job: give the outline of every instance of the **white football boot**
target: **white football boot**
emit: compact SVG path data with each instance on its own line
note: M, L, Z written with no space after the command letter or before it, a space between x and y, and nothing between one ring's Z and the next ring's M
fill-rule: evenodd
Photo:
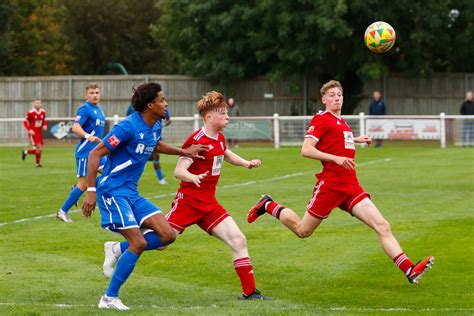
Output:
M60 220L64 222L73 222L73 220L69 217L67 213L60 209L56 213L56 217Z
M118 297L115 297L109 298L104 295L105 296L102 296L99 302L98 307L101 309L108 309L125 310L129 310L129 307L125 306L122 302Z
M105 277L110 278L112 277L114 270L116 264L121 255L119 254L115 254L113 250L115 244L119 243L117 242L105 242L104 245L104 254L103 273Z

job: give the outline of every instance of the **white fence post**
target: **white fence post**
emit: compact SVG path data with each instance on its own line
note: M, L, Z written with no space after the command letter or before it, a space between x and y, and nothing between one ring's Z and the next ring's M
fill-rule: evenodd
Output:
M279 119L279 115L278 113L274 113L273 118L274 140L274 148L276 149L280 148L280 136Z
M194 125L194 130L198 130L199 128L199 119L200 119L198 114L194 114L194 121L193 119Z
M440 144L442 149L446 148L446 132L445 117L445 113L443 112L441 113L440 114Z
M115 114L113 116L113 121L114 125L118 124L120 120L119 119L119 115Z
M359 115L359 128L360 134L358 135L366 135L365 117L365 116L364 112L360 112ZM363 143L359 145L362 147L366 147L366 143Z

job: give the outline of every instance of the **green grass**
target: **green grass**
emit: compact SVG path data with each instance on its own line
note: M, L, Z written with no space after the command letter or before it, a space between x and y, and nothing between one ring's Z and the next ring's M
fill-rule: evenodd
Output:
M443 150L435 146L408 145L392 143L381 149L358 149L357 163L366 163L357 168L360 182L392 225L392 229L407 254L415 261L429 254L436 257L435 266L418 285L410 285L394 265L383 253L373 232L358 221L339 210L335 210L310 238L302 240L295 237L273 218L265 216L252 225L246 223L246 211L262 193L269 193L281 204L291 207L302 216L315 181L312 173L320 170L320 163L299 157L299 147L290 147L281 149L246 147L237 150L244 158L262 158L263 166L252 171L227 165L223 169L218 191L218 199L231 214L247 237L258 288L276 300L269 302L244 302L236 300L240 286L233 268L230 252L224 244L195 227L189 228L167 251L145 253L120 293L123 301L133 309L126 314L222 314L245 315L282 314L286 315L331 314L440 314L474 314L473 294L474 238L474 149L450 147ZM100 228L98 212L89 220L84 220L79 212L72 212L73 223L67 224L50 217L12 223L21 219L52 214L61 206L75 180L75 163L72 146L46 146L42 169L35 169L32 156L21 162L19 148L0 148L0 222L9 224L0 225L0 314L56 315L71 314L112 314L116 312L98 310L95 306L108 283L101 273L103 241L121 239ZM178 183L171 176L177 157L163 156L162 161L170 186L158 186L151 163L147 167L140 183L140 192L164 210L168 210ZM304 174L270 182L263 180L300 172ZM232 186L248 181L257 181L252 185Z

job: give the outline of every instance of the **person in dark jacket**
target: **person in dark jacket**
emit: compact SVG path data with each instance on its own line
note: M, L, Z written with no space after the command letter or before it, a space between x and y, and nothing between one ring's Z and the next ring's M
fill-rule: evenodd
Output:
M462 145L464 146L468 146L474 143L474 121L466 119L467 120L463 120L463 138ZM466 94L466 99L462 104L460 110L460 114L463 115L474 115L473 91L468 91Z
M369 115L385 115L386 113L386 107L385 102L381 96L381 94L378 90L373 92L373 97L370 103L369 108ZM376 139L376 142L375 147L377 148L382 146L383 139Z

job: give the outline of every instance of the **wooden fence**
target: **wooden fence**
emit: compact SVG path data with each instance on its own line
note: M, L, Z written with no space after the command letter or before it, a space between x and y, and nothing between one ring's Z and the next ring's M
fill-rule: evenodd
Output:
M84 101L84 87L91 82L99 83L102 94L101 103L107 116L115 114L123 116L129 104L133 86L144 82L157 81L161 83L166 93L172 115L177 116L192 116L195 112L195 102L205 93L214 89L236 98L241 114L245 116L271 115L276 112L282 115L296 115L306 114L303 105L306 97L315 109L319 98L319 82L314 78L309 78L307 91L297 89L287 81L271 81L264 78L233 82L224 86L211 83L207 80L185 76L161 75L132 75L128 76L66 76L44 77L0 77L0 117L5 118L23 117L31 107L33 98L41 98L48 117L70 117L75 115L77 109ZM367 112L369 100L373 90L379 90L383 92L388 108L388 113L395 115L431 115L443 112L447 114L458 114L460 105L464 98L465 91L474 88L474 74L456 74L436 74L430 79L411 78L402 74L394 74L381 80L369 82L365 84L360 103L354 113Z

